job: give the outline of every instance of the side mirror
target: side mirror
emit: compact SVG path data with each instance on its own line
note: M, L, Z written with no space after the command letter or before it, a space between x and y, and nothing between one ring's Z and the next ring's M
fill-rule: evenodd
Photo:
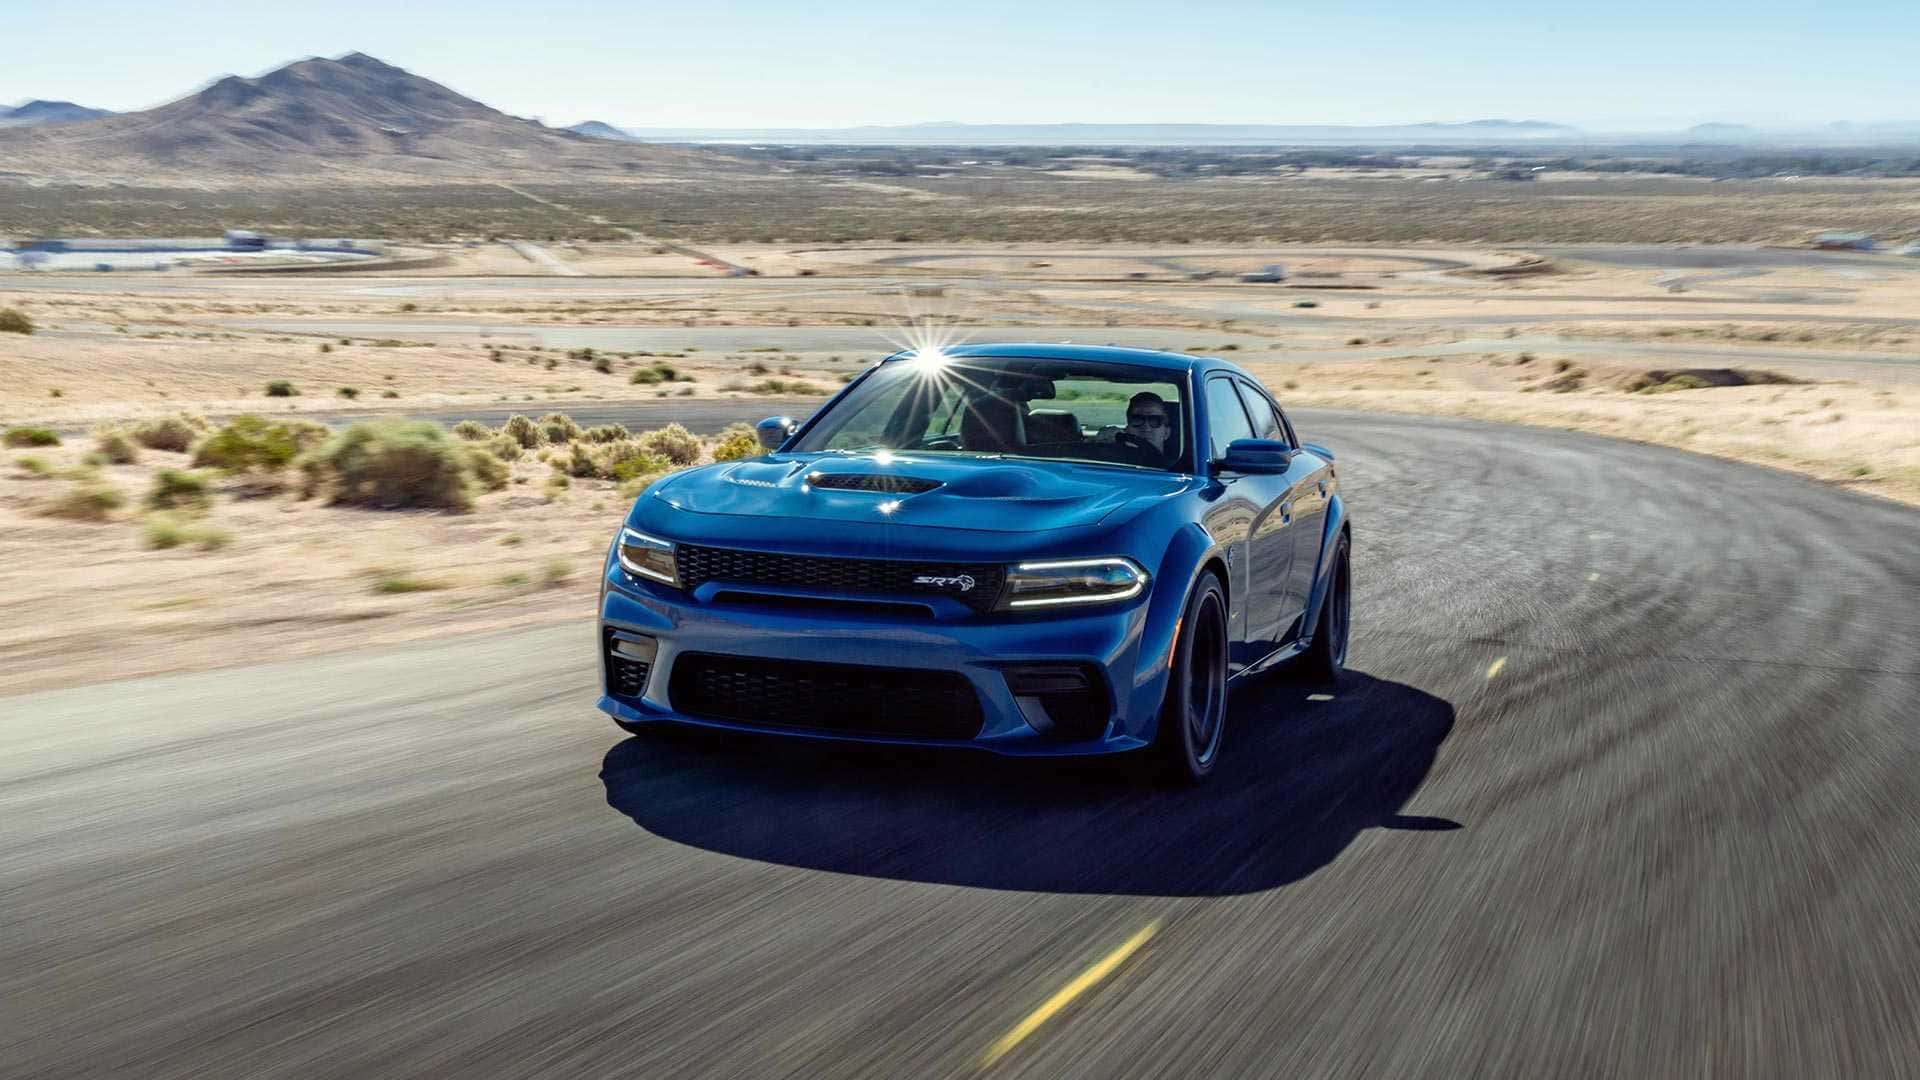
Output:
M764 419L756 425L755 431L759 444L765 449L771 451L778 450L792 435L797 428L797 424L792 418L783 416Z
M1238 439L1229 444L1223 458L1215 463L1222 470L1245 474L1277 474L1286 472L1296 451L1286 442L1278 440Z

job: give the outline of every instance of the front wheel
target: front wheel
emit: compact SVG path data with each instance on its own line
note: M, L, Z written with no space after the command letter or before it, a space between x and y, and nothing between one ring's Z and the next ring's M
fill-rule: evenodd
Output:
M1344 672L1351 627L1351 575L1348 537L1343 533L1336 544L1332 557L1326 596L1314 632L1312 642L1302 664L1304 671L1313 678L1336 683Z
M1168 778L1191 784L1207 777L1217 764L1227 713L1227 641L1225 593L1215 575L1207 572L1197 582L1183 614L1155 744Z

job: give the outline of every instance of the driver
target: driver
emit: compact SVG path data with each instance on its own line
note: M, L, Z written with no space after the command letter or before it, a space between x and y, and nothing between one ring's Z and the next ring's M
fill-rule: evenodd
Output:
M1160 396L1151 392L1142 392L1134 395L1127 404L1125 433L1149 445L1165 459L1168 452L1167 445L1171 431L1168 406Z

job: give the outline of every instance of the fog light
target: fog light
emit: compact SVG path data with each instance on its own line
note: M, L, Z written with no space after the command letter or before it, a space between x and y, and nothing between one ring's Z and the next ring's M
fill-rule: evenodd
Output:
M611 647L613 652L621 657L650 664L656 658L658 647L657 642L654 638L635 635L633 636L614 636Z
M1086 664L1033 664L1005 668L1004 675L1022 716L1035 731L1058 739L1073 740L1097 738L1104 734L1111 710L1105 682Z
M609 692L630 698L642 698L645 694L658 649L656 638L613 631L608 638L607 672Z

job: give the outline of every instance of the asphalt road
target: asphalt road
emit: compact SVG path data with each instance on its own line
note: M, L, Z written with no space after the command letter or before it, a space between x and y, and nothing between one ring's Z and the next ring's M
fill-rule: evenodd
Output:
M1591 436L1455 421L1301 412L1300 427L1339 453L1356 517L1356 675L1335 690L1271 679L1236 694L1222 775L1198 791L1140 790L1101 768L950 755L851 752L708 736L626 738L595 712L592 631L582 623L0 699L0 1071L10 1076L1033 1076L1893 1076L1920 1063L1920 617L1920 513L1765 470Z

